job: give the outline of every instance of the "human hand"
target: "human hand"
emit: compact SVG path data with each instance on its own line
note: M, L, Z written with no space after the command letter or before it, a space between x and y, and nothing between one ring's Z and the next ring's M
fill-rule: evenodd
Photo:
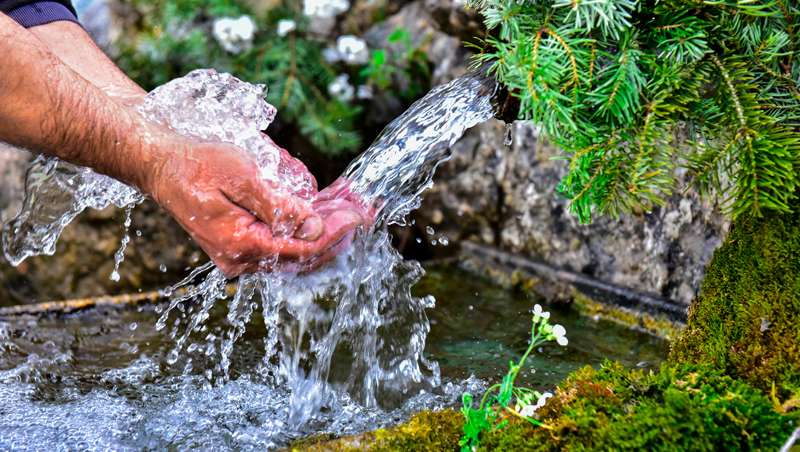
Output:
M259 178L256 163L245 152L231 145L219 143L196 144L184 141L171 151L168 158L158 164L157 169L149 178L144 190L174 217L229 278L239 274L288 268L308 268L320 257L333 248L364 220L359 213L342 205L316 212L310 200L288 194Z
M266 133L262 133L262 138L278 150L280 155L279 164L279 174L284 174L289 173L301 176L299 177L307 182L300 187L293 187L294 194L305 199L311 199L317 196L318 184L316 179L303 162L293 156L285 149L277 145Z

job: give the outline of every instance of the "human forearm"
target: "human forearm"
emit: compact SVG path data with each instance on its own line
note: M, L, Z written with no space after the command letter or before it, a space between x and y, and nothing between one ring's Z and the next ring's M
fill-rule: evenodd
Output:
M154 135L159 134L158 128L146 123L136 113L120 104L66 65L37 38L4 15L0 14L0 140L38 152L56 156L79 165L91 167L98 171L136 186L146 191L150 185L149 176L152 172L141 169L156 167L158 156ZM158 141L163 146L163 137L159 136Z
M146 91L140 87L123 72L101 51L82 27L72 22L60 21L34 27L28 30L47 46L49 50L74 71L112 97L125 103L135 103L139 101L146 95Z

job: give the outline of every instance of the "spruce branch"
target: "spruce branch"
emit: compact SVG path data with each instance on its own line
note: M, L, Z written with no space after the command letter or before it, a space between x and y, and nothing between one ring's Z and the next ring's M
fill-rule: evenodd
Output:
M491 72L520 102L519 118L534 121L547 137L563 149L569 166L557 190L570 201L569 209L584 223L596 215L646 211L659 204L675 190L677 167L686 167L703 195L717 195L724 210L732 215L760 214L767 210L788 211L800 183L800 70L796 32L800 24L800 10L794 2L743 0L527 0L479 0L471 3L485 14L489 35L476 61L488 63Z

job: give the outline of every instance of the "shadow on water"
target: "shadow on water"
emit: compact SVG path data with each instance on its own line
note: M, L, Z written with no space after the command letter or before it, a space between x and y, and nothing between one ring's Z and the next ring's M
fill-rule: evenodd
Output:
M214 363L193 363L197 375L190 377L165 361L174 343L168 334L153 327L158 315L152 305L129 309L99 309L73 314L40 318L20 317L0 320L0 446L24 450L56 442L76 447L151 448L196 446L229 448L274 447L296 437L320 431L313 423L298 431L276 422L288 396L262 382L258 374L263 352L264 324L260 321L252 325L232 355L232 381L212 387L202 376L203 368L210 368ZM543 300L494 286L489 281L449 266L432 266L414 290L420 294L433 294L438 305L429 311L431 325L426 354L440 363L444 381L461 382L472 373L484 381L496 380L505 372L508 360L518 356L525 349L532 305ZM531 362L536 371L521 374L523 383L540 388L551 388L570 371L587 364L598 364L608 357L631 366L654 366L665 356L666 342L613 324L582 317L568 308L552 308L553 321L565 325L570 339L569 347L544 346ZM400 420L414 410L457 403L459 392L469 385L446 385L438 400L412 403L405 410L382 413L378 410L360 411L350 420L344 415L339 423L326 423L322 429L347 434ZM206 324L204 334L217 334L226 327L223 309Z

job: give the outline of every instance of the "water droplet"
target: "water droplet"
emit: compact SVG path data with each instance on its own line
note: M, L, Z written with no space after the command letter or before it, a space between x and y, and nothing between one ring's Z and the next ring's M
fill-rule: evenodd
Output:
M129 326L129 330L134 331L138 328L138 324L136 322L132 322Z
M431 226L427 226L425 229L426 233L431 236L435 234L435 230Z
M507 147L511 147L513 144L513 124L511 123L507 123L505 127L504 146Z
M167 271L167 266L163 263L159 265L159 271L163 273L166 273Z

